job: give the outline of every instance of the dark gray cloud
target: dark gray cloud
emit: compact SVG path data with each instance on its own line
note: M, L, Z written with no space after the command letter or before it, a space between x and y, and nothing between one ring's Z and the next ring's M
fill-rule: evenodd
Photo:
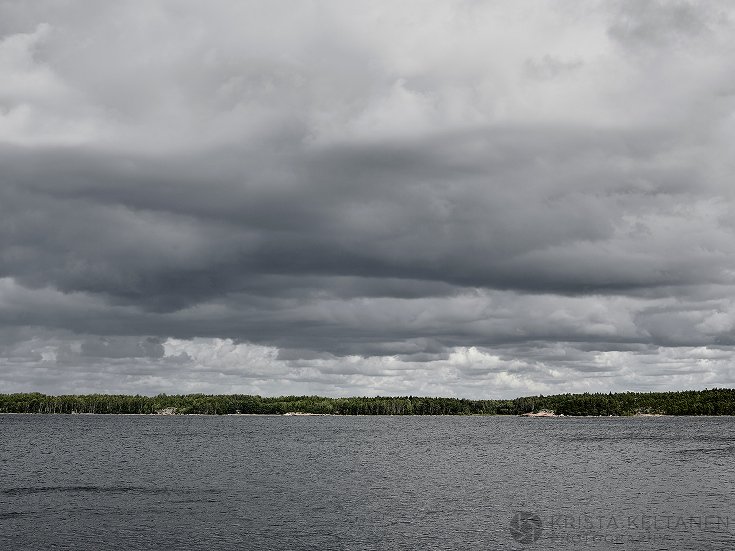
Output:
M377 4L354 11L329 1L282 11L282 6L238 3L207 11L195 3L141 3L124 6L6 2L0 9L0 306L0 382L9 389L156 391L225 391L503 395L552 390L684 387L732 383L729 357L735 334L732 162L735 63L726 53L733 44L733 11L722 2L569 2L543 7L524 2L442 4L432 11Z

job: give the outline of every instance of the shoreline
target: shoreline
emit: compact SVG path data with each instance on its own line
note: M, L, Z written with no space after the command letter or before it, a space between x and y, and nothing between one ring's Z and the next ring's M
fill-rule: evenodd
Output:
M470 399L453 397L409 396L369 396L331 397L311 395L266 396L243 394L180 394L170 395L80 394L48 395L36 392L24 393L0 394L0 412L84 414L88 413L111 414L191 414L224 415L250 414L295 415L486 415L543 417L660 416L735 416L735 388L714 388L702 390L651 392L585 393L526 396L509 399Z
M688 415L650 414L644 413L628 415L577 415L528 413L524 414L331 414L292 412L282 413L239 413L229 414L185 413L166 414L150 413L43 413L21 412L0 412L0 416L16 415L21 416L60 416L69 417L86 416L109 417L123 416L138 417L214 417L218 418L225 417L342 417L346 418L353 417L379 417L383 418L392 417L413 418L442 417L461 418L476 417L499 418L529 418L552 419L556 418L583 419L587 418L602 419L658 418L734 418L735 416L727 414L719 415Z

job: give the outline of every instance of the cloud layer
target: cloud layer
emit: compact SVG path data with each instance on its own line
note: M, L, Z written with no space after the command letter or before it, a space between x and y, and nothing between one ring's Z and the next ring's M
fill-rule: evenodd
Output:
M735 328L735 229L733 188L735 123L735 10L725 2L467 2L373 2L358 7L338 2L221 2L213 9L198 2L163 1L108 4L5 1L0 14L0 389L58 392L232 392L350 394L431 394L492 397L554 391L683 388L732 385Z

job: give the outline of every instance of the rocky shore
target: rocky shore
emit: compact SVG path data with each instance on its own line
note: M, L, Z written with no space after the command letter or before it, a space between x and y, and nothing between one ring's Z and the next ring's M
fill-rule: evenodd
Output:
M546 410L541 410L538 412L530 412L522 414L519 416L528 417L561 417L564 415L558 415L552 411Z

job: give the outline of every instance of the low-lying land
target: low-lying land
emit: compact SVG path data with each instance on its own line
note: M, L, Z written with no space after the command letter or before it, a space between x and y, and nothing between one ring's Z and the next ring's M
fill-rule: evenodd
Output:
M72 414L77 413L106 414L301 414L342 415L520 415L534 413L538 416L619 416L646 415L735 415L735 389L712 389L699 391L641 393L637 392L566 394L524 397L507 400L474 400L454 398L419 397L368 397L330 398L315 396L295 396L265 397L250 395L206 395L202 394L142 396L138 395L69 395L53 396L35 393L0 394L0 413Z

